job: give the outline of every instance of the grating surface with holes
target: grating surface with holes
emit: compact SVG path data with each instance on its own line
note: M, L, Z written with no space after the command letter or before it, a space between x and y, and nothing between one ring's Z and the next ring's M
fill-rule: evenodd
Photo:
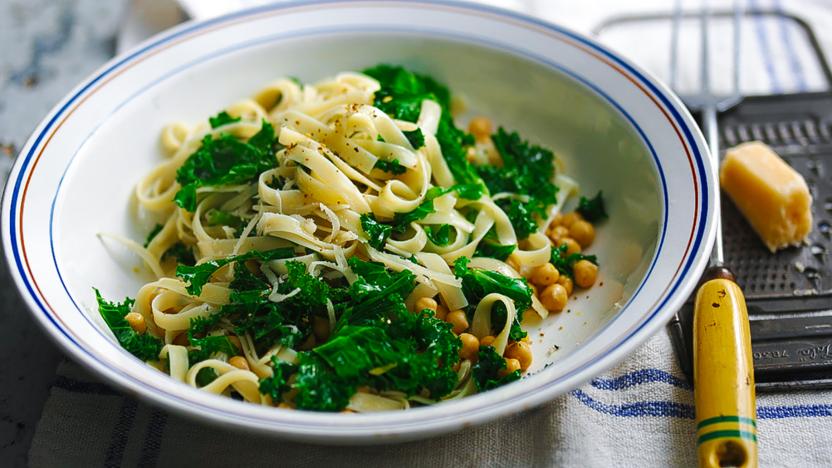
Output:
M721 147L726 148L751 140L765 141L806 179L813 196L813 229L806 245L770 254L727 196L722 199L723 238L726 264L735 274L744 292L749 315L757 390L791 390L805 388L832 388L832 308L832 93L805 93L789 95L749 97L730 110L719 115ZM693 367L693 297L678 312L670 324L674 344L683 371L691 378Z
M734 113L729 111L720 120L722 147L730 147L748 141L759 140L768 144L805 178L813 198L813 229L805 246L786 249L771 255L730 200L724 196L722 202L723 238L726 264L731 267L748 298L762 298L824 295L832 292L832 182L832 106L827 95L825 108L789 106L797 112L763 112L761 108L754 109L753 102L746 103ZM812 100L816 106L822 100Z

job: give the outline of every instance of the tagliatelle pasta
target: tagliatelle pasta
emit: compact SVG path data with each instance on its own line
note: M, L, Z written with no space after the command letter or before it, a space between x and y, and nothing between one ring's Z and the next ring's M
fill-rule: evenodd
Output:
M98 295L100 313L123 347L189 386L259 404L299 409L358 412L401 409L453 399L517 380L533 360L521 324L524 312L546 315L562 310L573 287L589 287L596 279L597 259L579 252L595 238L591 222L605 218L602 198L582 199L577 212L560 214L566 199L577 191L577 183L555 171L552 153L500 128L492 134L488 119L472 119L469 134L457 128L450 110L450 92L430 77L382 64L362 73L345 72L312 85L288 78L275 81L202 123L170 123L160 133L164 160L137 183L135 195L143 215L160 221L144 243L102 233L134 251L157 278L122 303L110 303Z

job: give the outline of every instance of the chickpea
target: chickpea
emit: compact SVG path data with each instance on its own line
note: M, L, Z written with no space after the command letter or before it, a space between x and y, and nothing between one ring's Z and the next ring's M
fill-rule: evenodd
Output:
M569 229L569 236L576 240L580 244L582 248L588 247L593 241L595 237L595 230L591 223L581 220L572 223Z
M561 225L569 228L575 222L583 219L579 212L571 212L563 215L562 222L561 220Z
M239 369L246 370L250 369L246 359L242 356L232 356L228 361L229 364Z
M505 263L513 269L518 272L520 271L520 264L517 258L517 257L512 254L506 259Z
M172 343L176 345L184 346L188 346L190 344L188 339L187 332L183 332L178 335L174 339Z
M277 405L278 408L287 409L294 409L294 406L290 404L285 402L282 402Z
M293 402L299 392L296 388L292 388L282 394L283 400L289 402L290 405L294 406ZM288 384L293 384L296 380L296 375L289 376Z
M147 326L144 317L139 313L135 312L131 312L125 315L125 319L133 330L138 333L145 333Z
M542 286L548 286L555 283L559 277L559 273L555 266L550 263L545 264L537 267L532 270L531 281L536 284Z
M461 359L476 360L480 344L478 339L474 335L467 333L463 333L459 335L459 337L462 343L462 346L459 352Z
M430 297L420 297L415 303L415 307L416 311L420 311L425 309L429 309L436 312L438 307L437 301Z
M501 378L513 372L521 369L520 363L517 359L511 358L505 358L506 368L500 370L498 374Z
M472 163L476 161L477 159L477 155L475 147L469 147L466 152L466 157L467 161Z
M563 215L562 213L558 213L552 220L550 225L550 229L554 229L553 228L561 225L563 221Z
M491 135L492 131L492 123L490 119L486 117L479 116L473 118L469 123L468 129L470 133L474 136L476 140L485 140Z
M579 243L570 237L567 237L560 240L560 245L566 245L567 247L566 251L566 255L570 255L574 253L581 253L581 248Z
M524 341L520 341L512 344L506 349L505 357L519 360L521 370L526 371L532 363L533 357L530 344Z
M568 295L565 288L559 284L556 283L547 287L542 293L540 297L540 300L543 306L548 310L554 312L562 311L566 305L568 299Z
M488 163L495 166L502 167L503 163L502 159L499 153L492 143L489 141L487 145L485 145L484 150Z
M565 275L561 275L556 283L561 285L567 291L567 296L572 294L574 288L574 284L571 278Z
M548 235L554 244L560 245L561 240L569 236L569 228L563 227L565 226L556 226L549 231Z
M327 340L330 334L330 327L329 320L323 317L315 316L313 319L312 327L316 340L323 342Z
M298 346L298 349L303 350L309 350L315 347L316 343L316 341L314 333L309 335L307 339Z
M447 308L442 304L438 304L437 308L435 312L434 316L438 319L445 321L447 317L448 312L449 312Z
M453 325L452 331L457 335L461 333L467 329L469 325L466 315L464 311L460 309L451 312L447 314L446 319L447 322Z
M580 260L573 265L574 282L581 288L589 288L594 284L597 278L598 266L587 260Z
M495 337L490 335L483 337L480 341L480 346L492 346L494 341L495 341Z

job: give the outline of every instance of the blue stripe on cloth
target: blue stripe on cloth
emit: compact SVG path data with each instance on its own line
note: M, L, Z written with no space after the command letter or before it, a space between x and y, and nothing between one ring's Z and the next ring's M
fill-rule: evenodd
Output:
M781 39L787 52L787 59L791 70L797 84L799 93L806 91L808 87L800 61L795 51L791 30L788 26L785 16L780 16L778 21ZM781 0L774 0L775 10L778 13L783 14L783 10Z
M569 393L587 407L604 414L620 417L642 417L646 416L663 417L671 417L689 419L695 419L695 410L693 405L663 400L645 401L638 401L619 404L611 404L602 402L595 399L582 390L578 389ZM812 404L810 405L757 406L757 420L795 418L832 417L832 404Z
M643 401L620 404L608 404L597 401L581 390L575 390L570 394L578 399L583 404L596 411L613 416L626 417L641 417L646 416L673 417L690 419L694 419L695 414L693 405L686 404L668 401Z
M832 404L814 404L812 405L779 406L757 407L757 419L775 419L809 417L832 417Z
M148 468L157 466L162 444L164 430L167 424L167 414L158 409L154 409L151 414L150 419L145 431L144 442L142 446L140 457L137 464L137 468Z
M114 390L110 387L104 384L92 382L81 381L68 377L59 374L54 381L53 386L60 389L76 393L82 393L112 396L122 396L123 394Z
M776 71L771 60L771 50L768 41L768 37L765 30L765 26L760 15L755 15L754 24L755 31L760 45L759 49L761 53L763 62L770 81L772 94L778 94L782 93L782 87L777 76ZM758 5L756 0L748 0L751 8L756 10Z
M603 390L619 390L642 384L657 382L666 383L682 389L691 390L692 386L685 379L677 377L668 372L659 369L651 368L646 368L633 371L617 377L611 378L596 378L589 383L594 387Z
M116 423L110 435L110 442L105 454L104 466L108 468L113 467L122 467L124 456L138 408L138 404L136 400L125 396L121 405Z

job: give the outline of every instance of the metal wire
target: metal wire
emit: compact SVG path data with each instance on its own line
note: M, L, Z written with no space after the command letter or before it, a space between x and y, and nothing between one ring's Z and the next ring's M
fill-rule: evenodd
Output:
M669 81L672 89L678 90L678 59L679 55L677 52L679 48L679 36L681 27L682 15L682 0L675 0L673 11L671 18L672 22L671 32L670 57Z
M733 9L714 11L710 17L719 18L731 17L738 13L743 17L752 19L759 18L769 18L777 20L786 20L797 26L800 30L810 48L817 66L823 75L826 89L832 88L832 69L829 64L813 30L803 18L780 10L752 8ZM698 13L684 12L680 10L671 10L670 14L666 13L647 13L614 15L603 20L591 29L593 35L599 37L609 30L624 25L631 25L640 23L668 22L673 20L674 11L681 11L680 20L692 17L698 17ZM678 49L673 44L673 36L671 36L671 53ZM740 48L736 48L734 57L739 58ZM675 63L676 57L671 57L671 62ZM728 109L720 107L720 112ZM672 84L671 80L667 81Z
M738 0L734 0L732 20L733 43L732 58L732 91L726 96L716 96L712 88L711 73L711 37L710 33L712 16L708 0L704 0L699 13L700 39L700 92L683 98L688 106L701 111L703 131L707 141L712 162L714 180L718 180L718 171L720 160L720 153L718 128L718 112L738 101L740 97L740 68L741 8ZM678 90L678 47L682 16L681 1L676 1L672 17L671 44L671 86ZM720 265L724 263L720 194L717 189L715 203L716 240L711 255L711 264Z
M655 21L671 21L669 68L669 83L691 111L700 113L702 129L708 145L713 167L713 179L717 182L720 157L720 148L718 118L721 113L731 108L742 100L740 85L741 77L741 44L743 19L767 17L791 19L802 28L814 52L818 63L828 83L832 86L832 70L827 63L812 31L803 20L795 16L772 10L745 9L741 0L733 0L731 10L712 11L709 0L701 0L701 8L693 11L683 9L681 0L674 0L671 13L628 15L609 18L594 28L594 34L599 37L602 32L614 26ZM712 37L712 26L715 19L731 21L732 47L729 53L733 68L729 90L717 95L713 85L711 53ZM682 89L683 81L680 76L681 57L685 57L680 45L682 23L699 20L700 42L699 72L700 84L698 89L691 93L684 93ZM724 260L721 214L720 193L716 191L715 209L717 215L715 219L717 234L710 261L714 264L722 264Z
M700 61L702 101L704 104L702 110L702 118L705 136L708 143L710 156L713 163L714 180L718 180L718 169L720 160L719 153L719 143L717 113L717 103L713 98L711 87L710 66L710 38L709 31L710 15L708 0L704 0L700 18L701 36L701 50ZM714 202L716 214L714 220L716 227L716 236L714 246L711 255L711 264L720 265L724 263L724 252L723 248L720 191L717 190ZM733 64L736 69L737 64Z

